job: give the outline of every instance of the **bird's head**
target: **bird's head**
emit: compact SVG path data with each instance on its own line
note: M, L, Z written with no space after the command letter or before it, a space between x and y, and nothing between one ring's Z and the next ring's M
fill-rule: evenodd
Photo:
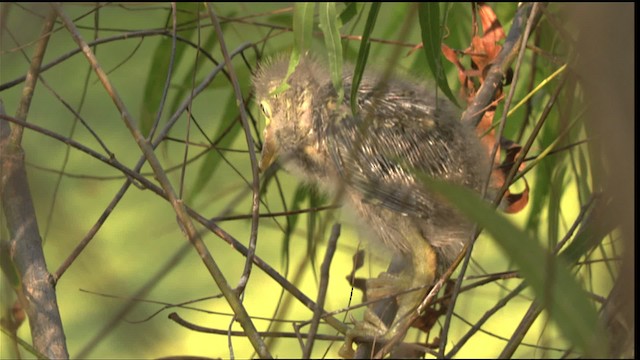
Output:
M253 79L256 100L266 120L263 135L264 142L260 164L260 170L265 171L278 157L284 161L299 159L317 143L317 135L315 135L313 110L314 94L316 94L320 85L319 79L326 78L327 74L321 74L320 68L314 60L304 57L292 73L287 78L289 59L285 57L279 57L262 63Z

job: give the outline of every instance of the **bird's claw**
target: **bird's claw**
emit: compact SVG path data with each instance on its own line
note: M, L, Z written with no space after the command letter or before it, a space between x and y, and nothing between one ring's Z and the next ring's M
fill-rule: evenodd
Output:
M354 321L355 326L347 331L345 342L339 351L339 355L345 358L353 358L355 354L353 348L353 344L356 339L364 341L368 341L379 344L383 344L395 337L399 329L404 327L403 321L408 310L404 305L408 302L404 299L408 294L396 297L396 300L400 305L393 322L389 328L378 315L372 309L372 303L365 311L363 321ZM410 288L410 282L405 277L384 272L380 274L377 278L367 280L367 291L366 289L367 300L375 300L384 298L401 292L406 289Z
M388 332L388 329L384 323L371 309L367 308L365 312L363 321L357 321L353 318L355 326L347 331L345 341L339 352L339 355L349 359L354 357L355 353L353 349L353 342L357 339L372 339L375 343L376 340L385 338Z

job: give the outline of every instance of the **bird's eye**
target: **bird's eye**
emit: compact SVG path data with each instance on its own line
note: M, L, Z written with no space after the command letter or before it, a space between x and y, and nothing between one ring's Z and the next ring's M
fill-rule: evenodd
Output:
M263 101L261 102L260 103L260 108L262 112L265 116L266 121L266 125L267 127L270 123L272 115L271 108L268 102L264 101Z

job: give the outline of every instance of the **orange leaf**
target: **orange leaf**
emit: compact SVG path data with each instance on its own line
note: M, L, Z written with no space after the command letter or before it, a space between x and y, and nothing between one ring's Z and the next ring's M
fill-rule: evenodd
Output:
M498 42L506 37L503 29L500 22L490 6L484 3L479 3L478 13L479 13L483 29L483 38L492 38L494 43Z

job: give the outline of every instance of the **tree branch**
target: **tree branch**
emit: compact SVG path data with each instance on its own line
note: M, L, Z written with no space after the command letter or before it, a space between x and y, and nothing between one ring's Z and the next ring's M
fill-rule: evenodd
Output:
M476 96L463 115L461 121L474 127L478 124L486 109L494 100L497 89L499 89L505 74L518 54L524 33L525 28L534 3L525 3L520 6L515 15L508 35L502 48L495 61L490 67L486 77ZM534 28L541 16L541 12L537 12L533 21Z
M229 285L219 267L211 255L190 218L182 199L178 198L151 145L144 137L140 131L135 125L133 119L118 93L99 64L94 54L80 34L75 25L62 9L59 3L53 3L53 7L76 43L82 49L85 56L91 65L106 91L107 91L120 112L125 123L153 170L157 180L161 185L176 214L181 227L196 250L219 288L237 317L259 355L264 358L272 358L248 314L240 301L238 296Z
M51 358L68 358L65 336L60 315L53 280L47 269L32 198L28 184L24 161L25 154L21 146L23 126L10 127L8 121L0 120L0 171L1 175L0 188L0 197L10 236L9 253L12 262L18 272L21 284L19 298L22 306L28 316L34 348L39 352ZM50 32L55 22L55 12L51 12L45 20L42 32L43 35L36 46L30 65L16 117L20 119L27 119L29 109L48 42ZM0 101L0 115L5 114L3 105Z

